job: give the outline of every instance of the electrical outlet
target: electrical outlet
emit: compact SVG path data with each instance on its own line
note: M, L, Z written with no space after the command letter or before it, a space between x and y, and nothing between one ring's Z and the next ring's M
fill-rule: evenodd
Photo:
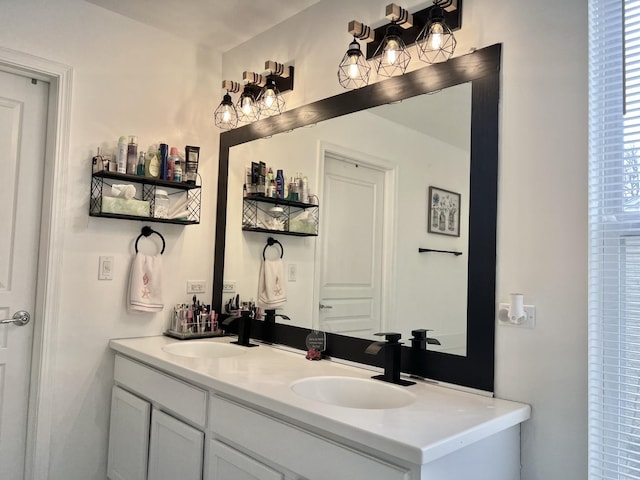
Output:
M196 281L190 280L192 281L187 281L187 292L188 294L195 293L193 294L201 293L199 294L205 293L206 289L206 281Z
M113 276L114 258L113 256L99 256L99 261L98 280L113 280Z
M288 266L288 281L291 282L296 282L297 276L297 264L293 263L289 263Z
M228 280L223 282L223 293L234 293L236 290L236 282L234 281Z
M532 329L535 327L536 314L535 310L535 306L529 305L523 305L526 314L526 318L520 323L513 323L509 320L508 315L509 303L500 303L499 306L498 317L500 326L501 325L518 327L522 327Z

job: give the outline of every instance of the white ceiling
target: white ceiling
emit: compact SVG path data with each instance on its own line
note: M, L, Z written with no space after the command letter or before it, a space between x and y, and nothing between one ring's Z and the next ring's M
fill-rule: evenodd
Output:
M200 44L209 45L222 53L265 31L314 4L320 0L171 0L85 0L91 3L138 21L171 32Z

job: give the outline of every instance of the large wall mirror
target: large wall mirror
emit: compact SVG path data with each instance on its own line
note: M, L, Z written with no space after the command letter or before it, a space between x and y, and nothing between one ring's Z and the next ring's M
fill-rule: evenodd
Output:
M276 341L298 347L308 329L328 331L330 355L379 366L382 360L362 353L378 331L399 331L407 343L413 329L427 328L441 343L419 352L403 346L403 371L434 379L492 391L495 300L495 239L497 202L498 118L500 44L454 59L292 110L221 135L213 305L219 312L231 296L247 300L257 298L258 276L267 238L277 238L284 250L287 302L279 311L292 320L277 322ZM309 192L318 198L320 220L316 236L291 236L276 232L243 230L246 169L253 162L263 162L274 170L283 169L287 181L299 173L308 179ZM259 337L265 333L258 321L254 333ZM222 292L224 284L236 286L233 292Z

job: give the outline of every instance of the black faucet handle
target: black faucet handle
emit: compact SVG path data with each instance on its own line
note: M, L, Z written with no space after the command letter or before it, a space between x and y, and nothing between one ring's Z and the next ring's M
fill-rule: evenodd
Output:
M423 329L416 329L411 331L412 335L413 335L414 339L422 340L427 338L427 332L431 330Z
M379 336L384 336L387 342L392 344L395 343L399 343L400 337L401 339L401 335L400 333L392 332L379 332L374 334L374 335Z

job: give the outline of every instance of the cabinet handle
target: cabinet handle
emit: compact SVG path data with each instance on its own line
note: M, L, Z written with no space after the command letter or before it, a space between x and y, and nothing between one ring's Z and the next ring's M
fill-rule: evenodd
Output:
M330 305L319 304L319 308L322 309L331 309L334 307Z

